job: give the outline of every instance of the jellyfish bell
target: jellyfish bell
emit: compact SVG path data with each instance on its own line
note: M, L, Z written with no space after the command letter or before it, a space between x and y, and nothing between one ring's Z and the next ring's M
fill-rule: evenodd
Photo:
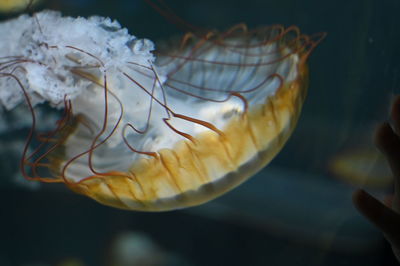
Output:
M29 9L33 6L41 2L41 0L0 0L0 13L6 14L19 12L24 10L25 9Z
M8 47L9 51L4 54L0 76L0 100L7 96L13 103L10 108L24 99L32 112L33 128L29 135L21 163L22 172L27 179L45 182L62 182L74 191L92 198L100 203L122 209L150 211L160 211L194 206L211 200L239 185L270 162L281 149L295 127L306 94L307 82L307 70L306 61L310 53L325 35L309 37L300 33L297 27L272 26L249 31L245 25L237 25L226 31L203 34L188 33L180 41L171 43L155 51L152 41L133 37L115 21L99 17L77 18L63 17L57 12L43 11L31 17L23 16L7 23L21 23L21 32L16 37L24 40L13 40L20 47ZM43 134L34 133L35 124L39 123L32 106L43 100L64 109L64 115L56 122L54 130ZM43 176L43 169L50 169L51 177ZM11 27L3 25L0 30L7 31ZM28 151L34 141L39 144ZM15 49L24 51L18 57ZM6 89L13 86L13 91Z

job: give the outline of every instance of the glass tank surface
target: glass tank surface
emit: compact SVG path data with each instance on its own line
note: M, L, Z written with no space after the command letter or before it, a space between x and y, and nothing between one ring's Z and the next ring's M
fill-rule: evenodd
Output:
M304 1L288 0L210 1L150 1L167 10L167 14L158 11L145 0L85 1L41 0L28 9L37 12L47 9L60 11L64 16L83 17L98 15L115 19L135 37L151 39L158 48L167 40L177 38L194 27L203 29L224 31L240 23L245 23L249 29L269 25L297 26L308 37L323 33L327 35L312 51L307 61L308 77L307 93L297 125L283 148L268 165L245 182L222 196L201 205L167 212L147 212L127 211L109 207L72 192L64 184L50 184L24 180L20 170L20 161L32 121L28 107L21 105L10 111L1 110L0 139L0 197L3 203L0 209L0 265L141 265L308 265L397 265L389 247L380 232L365 220L355 209L351 201L352 192L360 187L380 198L392 191L392 177L385 161L372 143L375 127L388 118L390 104L400 88L400 34L396 17L400 10L400 2L387 0L322 1L310 0ZM36 128L39 132L52 128L63 111L44 104L35 107L37 116ZM1 22L14 18L25 11L3 11Z

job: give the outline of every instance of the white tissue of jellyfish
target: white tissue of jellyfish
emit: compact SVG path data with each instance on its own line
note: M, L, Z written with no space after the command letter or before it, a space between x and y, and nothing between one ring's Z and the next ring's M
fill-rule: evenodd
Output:
M45 182L63 182L74 191L88 196L104 204L118 208L151 211L166 210L196 205L214 198L237 186L267 164L283 146L295 126L305 96L307 75L306 59L324 35L315 40L303 34L295 27L270 26L251 31L241 24L221 33L213 31L203 35L187 34L178 42L167 45L164 51L153 52L154 46L150 40L134 38L115 21L101 17L79 18L63 17L58 12L44 11L30 16L24 15L0 24L0 103L8 111L24 102L32 113L33 124L21 161L22 172L27 179ZM35 132L35 127L39 122L34 113L34 106L44 102L65 111L51 131L41 134Z

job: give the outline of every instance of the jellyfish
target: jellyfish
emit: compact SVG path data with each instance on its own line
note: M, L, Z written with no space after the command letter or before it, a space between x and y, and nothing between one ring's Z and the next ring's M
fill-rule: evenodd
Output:
M0 13L9 13L18 12L24 9L28 9L32 6L37 4L41 1L39 0L0 0Z
M22 173L27 180L51 183L63 183L73 191L87 196L103 204L121 209L147 211L163 211L195 206L215 198L236 187L268 164L281 149L295 128L307 90L308 72L306 62L311 52L323 38L324 34L309 36L300 33L298 28L277 25L250 30L242 23L224 31L210 31L205 34L188 33L178 40L167 41L156 49L152 41L134 37L116 21L98 16L83 18L64 17L56 11L43 11L30 16L24 15L0 24L0 31L4 37L0 45L0 103L8 111L23 102L32 113L32 128L27 139L20 164ZM36 132L35 127L40 122L35 114L35 106L44 102L64 111L50 132Z

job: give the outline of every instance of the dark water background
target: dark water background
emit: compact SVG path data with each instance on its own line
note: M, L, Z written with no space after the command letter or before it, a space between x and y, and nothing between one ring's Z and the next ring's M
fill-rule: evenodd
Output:
M395 0L344 0L330 1L302 0L181 1L166 1L180 17L193 24L209 28L225 29L237 23L246 22L250 27L273 24L296 25L306 34L328 32L327 37L313 53L310 59L310 84L308 96L297 129L282 151L270 165L242 186L213 202L187 210L164 213L143 213L122 211L99 205L91 200L72 193L61 185L43 185L37 190L16 184L13 179L18 169L18 152L4 145L0 154L1 175L0 188L0 265L63 265L70 257L86 265L113 265L110 255L116 236L131 231L146 235L158 248L166 258L160 265L269 265L273 266L290 265L361 265L365 266L396 265L390 251L381 234L372 227L356 212L351 203L351 193L356 187L336 178L329 169L329 162L340 152L370 145L374 127L381 121L388 119L389 104L394 95L400 92L400 31L397 17L400 11L400 2ZM60 10L66 15L77 16L102 15L116 19L134 35L158 41L182 32L141 0L87 1L49 1L38 7ZM2 143L23 137L27 128L2 132ZM382 189L371 189L376 195L386 191ZM10 115L10 119L19 119Z

